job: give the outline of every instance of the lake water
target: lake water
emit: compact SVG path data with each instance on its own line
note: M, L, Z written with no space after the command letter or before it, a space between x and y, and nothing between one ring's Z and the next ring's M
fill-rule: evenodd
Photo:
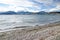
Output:
M58 15L0 15L0 29L11 28L21 26L29 26L42 25L48 23L52 23L58 21L60 21L60 14Z

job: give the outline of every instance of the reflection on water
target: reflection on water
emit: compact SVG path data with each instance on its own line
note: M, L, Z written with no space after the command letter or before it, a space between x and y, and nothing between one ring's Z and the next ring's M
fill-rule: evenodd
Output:
M19 26L32 26L37 25L44 24L57 21L60 21L60 15L0 15L0 29L9 28Z

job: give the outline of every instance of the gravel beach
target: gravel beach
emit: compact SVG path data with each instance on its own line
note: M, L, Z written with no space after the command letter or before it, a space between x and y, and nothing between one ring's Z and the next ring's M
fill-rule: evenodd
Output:
M0 40L60 40L60 24L58 23L54 23L56 24L51 24L45 25L41 27L39 26L27 28L22 29L20 28L14 28L13 30L2 32L0 32Z

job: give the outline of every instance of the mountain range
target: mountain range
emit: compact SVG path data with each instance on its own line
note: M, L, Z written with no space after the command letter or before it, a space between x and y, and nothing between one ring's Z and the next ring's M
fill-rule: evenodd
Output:
M55 14L60 13L60 12L47 12L43 11L37 12L31 12L25 11L27 12L21 11L16 12L12 11L8 11L6 12L0 12L0 15L28 15L37 14L35 15L41 14L39 15L48 14Z

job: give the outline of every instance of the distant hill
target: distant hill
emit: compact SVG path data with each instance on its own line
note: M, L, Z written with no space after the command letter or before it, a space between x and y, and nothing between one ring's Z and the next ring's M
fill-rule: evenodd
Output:
M32 14L32 12L28 12L20 11L15 13L18 13L16 14L24 15L28 15Z
M49 12L49 14L60 14L60 12Z
M42 11L37 13L43 15L44 14L48 14L48 12Z
M12 11L8 11L6 12L0 12L0 15L9 15L16 14L16 12Z
M18 15L36 15L40 14L41 15L48 14L48 13L43 11L39 12L29 12L25 11L27 12L21 11L16 12L12 11L8 11L6 12L0 12L0 15L15 15L13 14Z
M29 15L40 15L38 14L43 15L48 13L43 11L37 12L28 12L20 11L16 13L18 14Z

